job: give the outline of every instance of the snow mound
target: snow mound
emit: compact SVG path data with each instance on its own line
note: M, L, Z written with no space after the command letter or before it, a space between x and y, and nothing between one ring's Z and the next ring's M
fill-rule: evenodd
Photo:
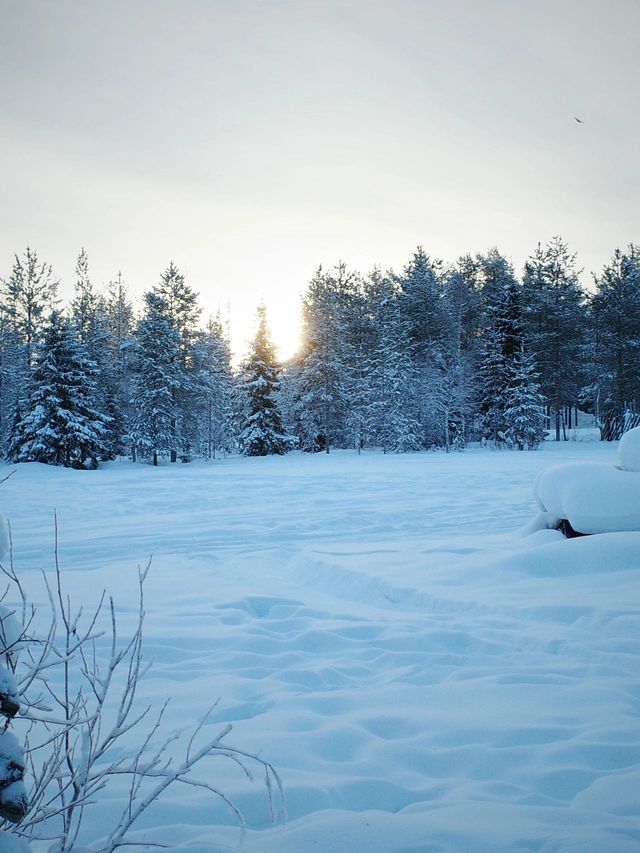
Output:
M618 465L622 470L630 472L640 472L640 426L630 430L623 435L620 441L618 449Z
M587 534L613 532L640 531L640 428L634 428L623 435L618 448L618 466L595 462L574 462L553 466L541 472L535 486L535 496L539 506L546 515L546 527L555 527L561 519L566 519L576 531Z
M575 530L587 534L611 532L640 531L640 477L633 472L623 471L615 467L601 463L567 463L549 468L540 474L535 489L535 496L540 506L548 515L548 526L552 527L562 519L567 519Z

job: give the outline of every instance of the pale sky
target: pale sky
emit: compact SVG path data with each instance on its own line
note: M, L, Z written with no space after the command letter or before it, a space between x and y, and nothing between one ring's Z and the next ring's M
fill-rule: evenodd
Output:
M69 296L78 250L87 248L93 282L100 287L121 269L134 297L153 286L171 259L185 272L207 313L230 304L233 345L240 352L253 331L256 304L264 298L275 339L287 356L294 347L300 296L318 264L330 267L340 259L365 273L375 264L400 270L418 244L447 261L497 245L519 269L537 244L559 234L571 245L586 273L600 270L617 246L640 241L639 0L393 0L47 0L0 0L0 278L9 274L14 254L29 245L51 264Z

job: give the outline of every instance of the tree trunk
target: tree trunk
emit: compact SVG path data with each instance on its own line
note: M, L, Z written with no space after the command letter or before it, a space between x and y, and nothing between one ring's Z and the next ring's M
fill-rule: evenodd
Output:
M445 452L448 453L450 448L449 421L449 408L445 409L444 424Z

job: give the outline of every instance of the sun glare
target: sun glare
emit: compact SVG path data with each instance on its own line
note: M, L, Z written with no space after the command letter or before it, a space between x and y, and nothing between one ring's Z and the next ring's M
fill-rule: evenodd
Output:
M280 359L284 361L292 357L298 351L300 344L300 321L299 308L297 302L285 310L282 305L277 313L273 313L269 320L270 327L273 341L277 348Z

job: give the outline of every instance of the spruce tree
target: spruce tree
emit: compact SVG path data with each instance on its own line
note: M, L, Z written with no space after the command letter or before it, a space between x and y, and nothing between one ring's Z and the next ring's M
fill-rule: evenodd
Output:
M75 295L70 304L70 310L71 318L77 329L81 340L86 347L90 349L92 345L96 345L96 335L99 318L104 315L105 311L104 303L96 293L93 287L89 274L87 253L83 247L78 257L76 267Z
M14 428L11 449L12 459L19 462L34 461L71 467L97 466L97 460L104 453L108 419L97 407L96 375L97 369L73 327L57 310L50 315L41 342L36 349L35 360L29 383L29 391L21 418Z
M353 447L360 452L371 439L371 410L373 371L373 360L377 337L376 324L374 313L375 303L372 298L372 288L370 283L365 284L359 276L352 275L342 294L341 333L342 359L344 363L343 373L342 392L345 403L344 431L347 446ZM382 276L379 270L374 270L369 278L374 280Z
M523 333L523 305L522 288L515 276L511 265L496 249L492 249L487 256L479 258L483 275L482 294L484 319L479 368L479 392L480 396L479 411L482 439L496 445L503 442L502 436L506 427L504 415L507 404L507 391L511 378L511 371L522 345Z
M229 452L234 448L233 411L234 378L231 366L231 355L229 342L219 317L210 318L204 331L200 332L193 347L193 368L196 389L195 408L198 421L198 434L200 438L200 449L207 458L215 458L217 452L221 450Z
M396 294L389 279L380 277L375 282L378 300L375 314L378 339L372 357L371 398L369 402L370 426L376 441L385 452L401 453L419 450L421 446L422 428L417 416L416 396L417 388L417 369L412 357L413 343L409 335L406 323L401 313Z
M413 358L418 370L416 380L420 404L418 414L421 423L422 441L424 446L437 445L441 442L440 425L440 415L434 408L432 400L434 369L442 354L449 332L449 324L444 300L443 265L440 260L433 260L419 245L397 281L399 285L398 303L409 337L413 344Z
M544 439L545 433L544 398L540 391L533 357L525 352L523 344L510 369L510 382L505 392L504 427L501 437L507 447L519 450L535 450Z
M101 379L106 401L106 411L111 417L107 447L108 458L114 458L127 452L127 434L131 417L132 379L132 361L134 349L134 319L132 306L128 296L127 288L119 271L115 280L108 284L104 313L106 355Z
M640 248L631 244L626 251L616 250L610 263L595 280L596 291L591 300L593 339L591 354L592 373L590 384L594 390L591 395L597 418L603 424L603 436L610 439L619 438L626 411L640 411Z
M415 346L418 362L429 362L433 348L438 346L446 335L447 322L443 299L443 263L438 260L433 260L419 245L398 280L400 287L400 304L403 317Z
M27 247L22 259L16 254L11 276L3 282L3 306L20 341L22 348L22 365L26 370L31 366L36 346L41 337L47 315L55 306L58 282L53 279L51 267L44 262L40 262L36 252Z
M100 409L109 415L109 435L106 442L105 459L112 459L120 452L118 435L122 434L123 414L120 410L114 391L111 373L112 364L110 346L106 302L103 296L96 292L89 275L89 266L87 253L83 247L78 257L76 265L76 279L74 289L75 294L69 306L71 320L77 331L79 337L98 370L97 403Z
M180 375L178 384L175 391L175 422L172 428L176 436L176 451L171 452L171 462L176 461L178 451L183 462L190 461L200 439L198 432L198 420L196 413L198 390L198 378L194 371L193 350L197 337L197 324L201 310L198 306L197 295L185 281L184 277L172 260L154 290L155 294L163 300L166 306L166 312L178 334L178 368Z
M191 347L196 335L197 325L201 310L198 306L198 296L186 282L185 278L172 260L154 289L154 293L165 301L167 313L179 335L179 346L180 358L183 368L187 365L190 357Z
M339 264L332 273L327 273L320 267L309 284L302 306L302 342L300 362L298 406L302 449L309 451L325 450L328 454L332 446L339 446L344 439L347 404L345 389L346 376L345 327L343 310L346 293L355 285L355 275L349 272L344 264Z
M180 336L169 315L166 301L152 291L144 295L145 310L136 330L136 345L134 361L134 376L131 423L128 438L132 446L134 458L141 456L150 460L156 466L160 458L170 458L174 461L177 450L177 439L175 427L177 418L176 397L180 382L179 355Z
M560 441L563 409L577 403L580 389L585 380L582 366L586 337L585 312L584 308L585 298L579 283L574 256L560 237L555 237L545 248L540 245L526 263L523 282L525 301L525 329L527 341L540 375L541 391L555 416L555 439Z
M12 430L11 425L15 420L20 408L20 397L24 395L24 389L27 371L22 362L23 355L20 339L12 323L8 313L0 303L0 457L4 458L7 451L7 438Z
M442 443L447 453L450 449L463 450L466 444L477 393L477 383L475 374L477 369L480 320L480 295L474 281L463 274L460 268L453 268L448 271L444 279L444 291L443 302L447 320L448 332L435 359L434 388L431 395L441 416L442 432Z
M279 371L274 346L271 341L267 325L265 305L258 307L258 326L256 335L252 343L251 351L244 365L244 381L241 385L247 400L247 416L239 437L240 450L245 455L251 456L282 455L291 448L291 438L284 433L277 398L279 384L278 375Z

